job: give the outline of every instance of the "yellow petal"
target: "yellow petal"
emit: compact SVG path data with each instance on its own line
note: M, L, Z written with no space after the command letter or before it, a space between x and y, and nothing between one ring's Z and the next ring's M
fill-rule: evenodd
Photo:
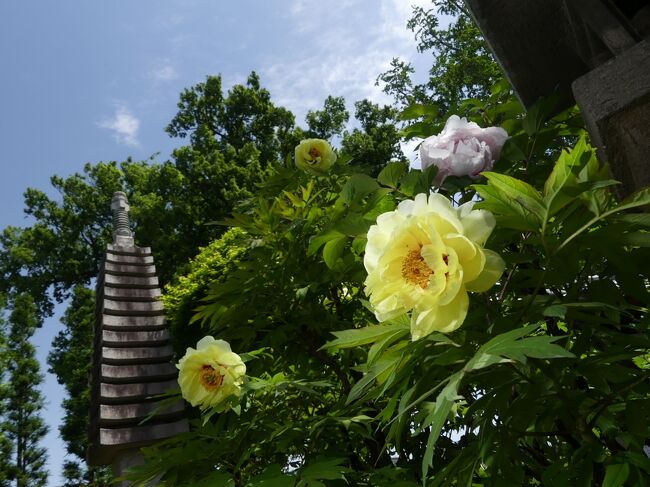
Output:
M459 216L463 227L465 236L471 240L482 246L484 244L494 228L495 224L495 219L491 212L484 210L473 210L474 201L461 205L458 209Z
M426 336L433 332L449 333L461 326L467 314L469 302L468 296L465 289L461 288L454 299L447 305L421 310L417 307L413 312L411 322L411 332L413 341L417 340Z
M473 292L484 292L493 286L501 276L505 268L505 263L501 257L496 253L488 249L483 249L486 259L485 264L481 273L477 278L472 281L466 283L467 290Z

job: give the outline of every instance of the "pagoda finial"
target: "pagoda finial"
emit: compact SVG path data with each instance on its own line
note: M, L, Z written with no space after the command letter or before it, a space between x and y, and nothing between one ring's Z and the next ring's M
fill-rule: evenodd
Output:
M126 194L120 190L114 193L111 204L111 207L113 215L113 243L122 246L134 246L134 241L133 232L131 232L128 212L130 208Z

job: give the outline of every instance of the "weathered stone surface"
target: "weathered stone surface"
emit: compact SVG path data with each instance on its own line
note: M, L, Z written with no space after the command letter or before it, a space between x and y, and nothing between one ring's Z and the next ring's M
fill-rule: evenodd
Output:
M173 353L173 348L168 345L161 346L133 347L116 348L118 347L102 347L102 363L118 365L123 363L128 365L146 363L157 363L171 360Z
M155 364L119 365L101 364L101 374L100 378L101 382L112 383L133 383L151 381L161 381L175 378L177 374L177 369L172 363L157 363Z
M164 307L162 301L152 301L148 302L136 301L116 301L107 299L103 299L103 309L105 314L129 316L152 316L159 315L164 313Z
M180 420L179 413L183 413L184 407L183 401L179 401L165 406L164 401L148 401L131 404L122 404L100 405L100 411L99 422L100 426L104 427L116 425L132 424L136 421L140 421L150 414L155 411L157 419L169 419L170 415Z
M157 273L154 265L140 265L118 264L108 261L104 261L104 270L107 274L111 274L135 276L153 276Z
M108 251L115 254L130 255L151 255L152 253L150 247L128 246L122 246L113 244L109 244L107 247Z
M154 260L153 255L126 255L118 254L107 252L106 257L106 261L108 261L119 264L146 265L153 264Z
M128 448L135 448L147 445L153 441L160 440L173 436L187 432L189 427L186 419L170 422L172 423L144 425L140 426L119 428L100 428L97 437L91 439L92 444L88 462L92 465L103 465L110 464L117 454L121 451ZM98 448L99 443L104 447Z
M90 404L90 445L87 458L91 465L104 465L114 462L116 476L138 455L137 448L188 430L188 424L183 418L184 402L180 400L170 403L150 397L178 388L176 366L171 363L173 352L165 322L163 303L159 299L161 295L150 249L135 247L128 219L128 202L124 193L119 192L114 195L114 244L109 247L97 281L96 316ZM138 424L146 419L146 425Z
M159 285L158 277L154 276L144 277L123 275L105 274L103 278L103 284L108 286L129 288L133 287L150 288L157 288Z
M121 316L104 314L101 318L102 328L110 330L130 330L137 331L154 330L159 329L165 326L165 318L163 315L149 316Z
M178 389L178 384L176 379L156 382L144 382L132 384L112 384L102 383L100 389L100 399L102 404L117 403L128 403L126 402L134 403L144 400L148 397L161 394L171 389Z
M166 343L170 340L170 335L168 330L164 329L152 331L114 331L104 329L102 332L102 342L104 346L125 347L134 347L158 345Z
M573 90L601 159L608 160L615 177L623 183L622 197L644 187L650 185L650 41L645 40L573 82Z
M114 300L143 301L153 301L159 299L161 296L161 292L159 288L148 288L143 289L137 288L120 288L105 286L102 293L102 297L108 298Z

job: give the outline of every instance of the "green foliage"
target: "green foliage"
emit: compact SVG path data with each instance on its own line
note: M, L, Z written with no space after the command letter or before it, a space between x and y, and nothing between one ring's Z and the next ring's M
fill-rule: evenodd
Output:
M494 122L508 128L511 137L494 169L478 181L450 176L438 191L457 202L472 201L493 213L498 223L486 247L499 250L508 265L499 283L484 294L471 294L469 312L462 327L448 335L436 333L411 341L408 315L378 324L365 300L363 255L366 232L380 214L393 210L400 201L429 190L436 170L417 171L398 161L385 165L375 178L370 168L350 163L344 151L328 175L314 176L276 165L251 199L241 203L227 223L246 237L229 244L219 240L207 258L217 263L210 287L197 272L188 274L187 287L200 280L183 302L186 309L197 308L187 334L209 334L229 341L236 352L255 350L247 364L249 380L237 408L195 423L191 433L146 451L147 463L130 477L139 481L164 472L164 485L366 485L481 485L644 485L650 467L642 448L650 430L647 356L650 351L647 312L650 296L643 267L628 264L648 260L650 220L640 210L650 202L647 188L620 202L613 195L609 170L598 163L575 109L554 115L549 99L525 114L506 82L499 82L485 99L462 102L464 113L483 126ZM430 105L419 104L404 109L401 119L419 124L406 127L404 133L413 137L439 130L444 122ZM223 272L228 245L236 253L235 264Z
M395 123L397 112L394 108L386 105L382 107L367 100L363 100L355 103L355 117L359 122L362 128L356 128L349 132L345 132L342 141L342 149L351 159L351 163L357 166L366 167L369 172L374 175L389 161L407 161L400 147L400 135Z
M484 99L489 95L492 85L501 78L502 74L478 28L461 2L454 0L432 0L432 8L414 7L412 16L406 26L414 33L418 51L431 53L433 61L428 80L420 84L415 84L410 77L415 72L411 65L397 58L392 60L390 69L379 76L378 80L384 84L384 92L392 96L400 106L412 106L418 103L435 103L444 114L449 112L464 115L457 107L464 100L468 98Z
M174 336L178 337L175 343L176 350L182 353L187 346L194 346L200 337L188 336L187 325L191 320L198 302L205 296L210 285L214 283L223 282L237 267L241 259L245 257L246 245L246 233L236 227L225 233L219 238L200 250L198 254L185 268L185 273L178 275L174 281L166 286L162 300L164 304L166 317Z
M20 294L11 303L12 309L8 319L9 329L7 336L5 355L7 382L0 400L0 427L3 453L8 455L0 461L0 482L4 485L9 485L8 481L14 482L17 487L34 486L38 487L47 485L46 450L39 444L48 431L40 415L44 405L44 400L38 388L43 379L39 371L39 364L35 356L35 348L29 341L33 334L38 323L37 311L34 302L28 294Z
M305 134L305 138L313 138L328 139L335 135L341 135L345 126L349 119L349 114L345 106L345 101L343 97L336 97L328 96L325 101L323 110L319 111L309 111L305 118L309 129Z

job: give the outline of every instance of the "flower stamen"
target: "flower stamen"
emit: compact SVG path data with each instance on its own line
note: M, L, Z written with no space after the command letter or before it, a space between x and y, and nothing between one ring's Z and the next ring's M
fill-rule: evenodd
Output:
M223 383L224 377L210 365L204 365L201 370L199 376L200 381L202 385L206 390L210 391L214 391L220 388Z
M316 161L320 160L321 154L317 148L313 147L308 152L312 159Z
M421 249L409 251L402 263L402 276L406 281L419 286L423 289L427 288L429 284L429 278L434 272L426 263L421 254Z

